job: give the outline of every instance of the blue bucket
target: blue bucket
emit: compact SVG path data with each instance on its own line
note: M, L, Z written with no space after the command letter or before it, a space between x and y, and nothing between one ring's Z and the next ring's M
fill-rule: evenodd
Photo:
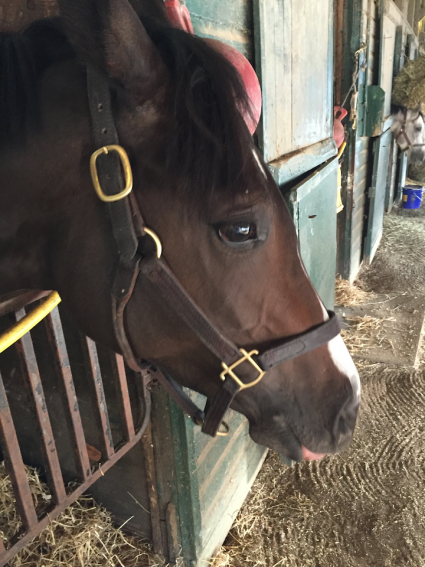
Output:
M405 209L417 209L421 206L423 187L412 185L406 185L403 189L403 204Z

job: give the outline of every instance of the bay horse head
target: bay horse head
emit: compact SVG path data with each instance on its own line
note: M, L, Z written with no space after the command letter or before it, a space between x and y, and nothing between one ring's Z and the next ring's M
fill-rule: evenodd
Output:
M341 451L352 439L360 397L358 373L340 336L317 342L329 316L310 282L300 258L295 228L281 194L257 150L238 109L250 107L239 77L232 65L203 40L149 18L139 18L126 0L59 0L61 18L35 24L19 35L2 37L2 93L0 101L0 171L2 202L0 217L0 296L21 289L56 289L81 330L94 339L122 353L114 322L118 312L111 302L116 275L124 255L118 252L119 230L93 188L89 163L98 147L92 129L91 113L105 110L87 87L87 70L104 79L119 143L128 157L133 175L133 215L143 214L136 255L141 266L146 259L160 265L150 231L162 240L162 272L175 280L172 289L186 301L175 311L159 290L149 270L139 269L122 316L122 330L135 358L149 361L173 376L176 381L213 399L219 388L223 367L210 343L220 340L272 361L260 382L238 393L230 406L249 418L251 438L296 460ZM98 135L107 134L109 127L95 128ZM286 347L290 356L281 356Z
M425 159L425 128L424 119L419 107L414 109L410 109L397 107L397 110L393 112L393 122L391 126L391 130L400 150L407 153L409 161L412 165L420 165Z

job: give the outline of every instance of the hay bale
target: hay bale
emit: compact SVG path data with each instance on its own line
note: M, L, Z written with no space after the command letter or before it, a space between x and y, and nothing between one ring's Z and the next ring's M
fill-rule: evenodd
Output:
M421 112L425 112L425 56L421 56L414 60L408 62L399 74L395 78L393 83L392 100L393 104L410 108L420 107Z
M165 559L153 553L150 545L136 537L128 536L119 528L114 527L111 516L107 511L94 502L91 497L83 495L69 507L9 563L11 567L150 567L166 567ZM7 549L8 540L22 525L15 506L15 500L10 480L5 470L4 463L0 463L0 535ZM38 514L47 508L52 500L47 485L42 482L36 469L25 467L31 490Z

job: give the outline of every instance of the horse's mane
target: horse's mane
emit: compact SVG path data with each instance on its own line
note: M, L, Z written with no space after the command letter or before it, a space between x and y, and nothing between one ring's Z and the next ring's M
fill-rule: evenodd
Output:
M39 126L39 120L38 80L42 73L55 62L73 56L73 51L62 31L62 25L58 18L37 21L19 33L8 33L0 32L0 148L10 144L22 144L25 140L28 128Z
M234 195L248 185L244 173L249 154L252 150L252 139L236 105L249 113L249 101L243 84L237 71L224 57L199 38L149 18L142 18L143 24L162 57L170 73L173 88L174 112L177 124L177 135L170 135L167 158L168 165L183 192L205 204L207 195L212 196L219 187L228 191ZM12 143L22 143L28 126L37 126L39 106L37 98L37 82L41 74L54 63L76 55L66 37L60 17L36 22L20 33L12 34L0 33L0 146Z

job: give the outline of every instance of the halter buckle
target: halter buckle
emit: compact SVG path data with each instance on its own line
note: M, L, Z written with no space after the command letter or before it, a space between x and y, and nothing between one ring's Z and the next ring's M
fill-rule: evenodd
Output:
M128 156L125 150L120 145L107 145L99 149L93 153L90 159L90 171L94 188L100 200L107 202L114 202L122 199L129 195L133 187L133 180L132 171ZM119 193L112 195L106 195L101 188L98 176L96 164L97 158L102 154L108 154L110 150L118 153L124 173L125 181L125 188Z
M259 366L252 357L259 354L258 350L253 350L248 353L245 349L241 348L239 349L243 356L233 364L229 366L222 362L223 371L220 375L221 380L225 381L227 373L229 374L233 380L237 383L241 390L247 389L252 387L259 383L263 377L265 373ZM259 374L257 378L253 381L247 384L241 381L237 375L232 371L237 367L245 361L251 362L250 363Z

